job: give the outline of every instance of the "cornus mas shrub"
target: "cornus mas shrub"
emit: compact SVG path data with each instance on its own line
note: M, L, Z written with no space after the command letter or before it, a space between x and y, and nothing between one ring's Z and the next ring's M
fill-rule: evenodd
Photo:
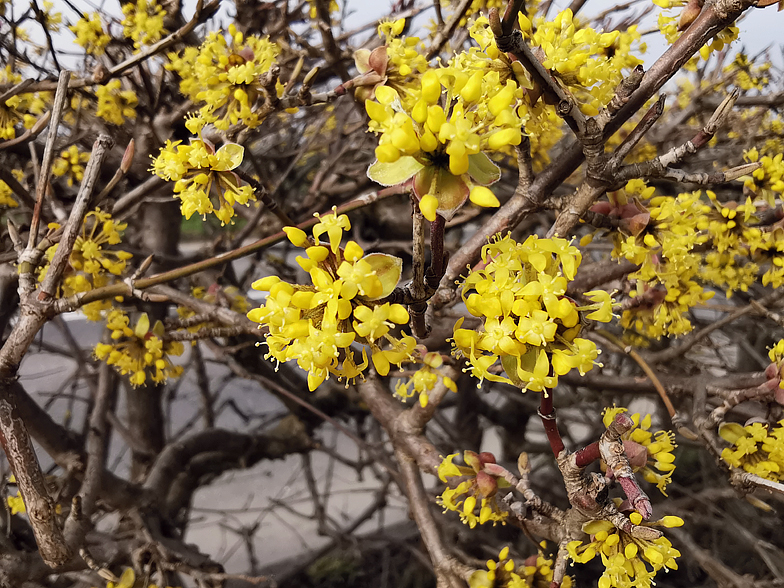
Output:
M779 21L784 2L772 0L649 0L612 6L577 0L561 11L551 2L480 0L393 3L388 16L358 27L344 19L359 4L320 0L263 3L199 0L196 4L134 0L114 5L0 1L0 209L3 215L0 284L0 433L5 510L0 508L0 586L121 588L242 585L528 588L777 585L781 571L772 554L784 547L774 500L784 494L784 326L783 95L781 62L745 47L739 19L756 11Z

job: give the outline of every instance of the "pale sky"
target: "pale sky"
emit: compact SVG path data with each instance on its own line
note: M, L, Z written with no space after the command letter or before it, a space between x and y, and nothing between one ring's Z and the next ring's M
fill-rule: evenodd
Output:
M734 51L743 47L751 57L769 47L773 63L780 67L784 64L784 39L780 33L784 28L784 12L777 12L775 5L762 9L751 9L739 23L741 37L731 46ZM383 0L370 2L362 0L347 0L350 13L344 24L344 30L350 30L387 15L394 0ZM72 0L73 5L86 12L100 9L104 15L121 16L118 0ZM61 32L53 36L55 46L75 55L70 60L67 56L61 59L65 67L77 65L76 52L80 47L73 45L73 34L63 26ZM644 57L645 67L649 67L666 49L666 42L660 34L654 33L643 37L649 48ZM617 4L621 0L588 0L581 13L585 15L595 15ZM78 18L63 0L53 0L55 8L63 13L64 19L71 24ZM415 21L413 30L421 29L434 15L433 10L426 10ZM36 23L27 23L25 27L36 42L44 41L43 35ZM656 7L641 26L641 30L653 28L660 9ZM555 0L549 14L553 16L570 4L571 0ZM218 19L228 22L227 16L233 12L233 2L225 2ZM12 0L15 14L20 14L29 4L29 0ZM184 14L188 17L192 12L197 0L184 0ZM357 46L372 33L368 31L356 36L354 42ZM343 0L338 0L339 4L343 6ZM39 0L39 5L43 5L43 0Z

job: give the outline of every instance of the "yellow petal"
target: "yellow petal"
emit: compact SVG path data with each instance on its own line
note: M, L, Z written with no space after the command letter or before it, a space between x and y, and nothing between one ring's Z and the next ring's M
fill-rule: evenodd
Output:
M479 206L486 207L496 207L500 206L500 202L494 194L489 188L482 186L475 186L470 193L469 198L471 202Z

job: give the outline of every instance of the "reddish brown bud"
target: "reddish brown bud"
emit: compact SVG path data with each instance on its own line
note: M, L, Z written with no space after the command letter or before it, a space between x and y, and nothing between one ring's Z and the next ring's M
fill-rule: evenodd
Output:
M646 465L648 458L648 453L646 448L642 445L636 442L629 440L624 440L623 442L626 455L632 468L638 469Z
M483 452L478 455L480 461L482 465L490 463L495 464L496 462L495 455L490 452Z
M768 380L771 380L779 377L779 369L777 365L772 363L765 369L765 375Z
M238 55L243 58L247 61L252 61L255 59L255 55L253 51L250 47L244 47L240 52L239 50Z
M607 216L608 216L613 209L611 203L607 201L601 201L591 206L590 210L593 212Z
M497 491L498 487L496 479L492 476L483 471L478 473L476 477L477 490L477 494L484 498L491 498Z
M123 174L127 173L130 168L134 156L135 150L135 143L134 139L131 139L127 146L120 164L120 169Z

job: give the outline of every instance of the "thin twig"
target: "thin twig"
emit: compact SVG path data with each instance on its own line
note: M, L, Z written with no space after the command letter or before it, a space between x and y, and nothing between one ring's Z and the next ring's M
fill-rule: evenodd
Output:
M78 235L82 227L84 217L87 212L94 185L100 172L102 163L114 143L108 135L100 135L93 145L92 152L84 173L84 177L59 244L40 289L39 300L44 300L52 298L64 270L68 262Z
M30 232L28 242L28 249L33 249L36 243L43 202L48 186L50 172L54 157L54 144L56 140L60 121L67 96L68 84L71 75L69 71L63 69L60 73L56 92L51 112L51 118L36 190L36 203L31 221Z

